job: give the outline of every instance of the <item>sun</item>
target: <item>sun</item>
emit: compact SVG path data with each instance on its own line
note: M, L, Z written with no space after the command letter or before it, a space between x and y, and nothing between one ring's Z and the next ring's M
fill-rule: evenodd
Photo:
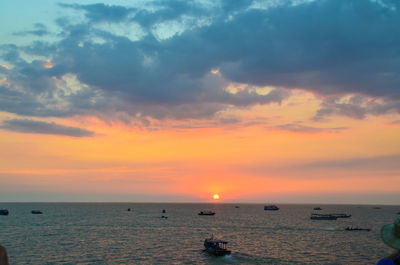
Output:
M214 200L216 200L220 199L220 196L218 194L214 194L213 197Z

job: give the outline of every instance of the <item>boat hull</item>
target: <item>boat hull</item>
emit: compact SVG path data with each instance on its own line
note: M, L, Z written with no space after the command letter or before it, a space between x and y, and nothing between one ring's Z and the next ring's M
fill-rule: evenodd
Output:
M231 251L227 250L217 250L210 248L207 249L207 248L203 251L205 251L213 255L218 256L222 256L231 254Z

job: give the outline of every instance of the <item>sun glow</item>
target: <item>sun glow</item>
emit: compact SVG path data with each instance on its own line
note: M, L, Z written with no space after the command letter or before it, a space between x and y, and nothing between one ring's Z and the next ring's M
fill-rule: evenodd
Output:
M218 194L214 194L213 197L214 200L216 200L220 199L220 196Z

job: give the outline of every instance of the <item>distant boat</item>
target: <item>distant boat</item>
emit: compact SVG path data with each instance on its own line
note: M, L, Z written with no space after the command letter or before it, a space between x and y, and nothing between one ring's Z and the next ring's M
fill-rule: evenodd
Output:
M0 215L9 215L9 211L6 209L0 209Z
M336 216L329 214L312 214L310 218L312 220L336 220L337 218Z
M209 211L201 211L197 214L200 215L215 215L215 212Z
M368 228L362 228L354 227L356 228L350 227L348 227L344 230L347 231L368 231L368 232L372 230Z
M235 208L241 208L239 206L235 206Z
M166 210L164 209L163 208L162 213L166 213Z
M312 209L314 210L322 210L322 208L318 207L314 208Z
M337 214L330 214L338 218L349 218L352 216L350 214L341 213Z
M161 216L162 219L168 219L168 216L163 216L165 215Z
M400 211L396 213L398 214L399 215L400 215Z
M381 209L381 207L373 207L373 209Z
M280 208L275 205L266 205L268 206L264 206L264 210L274 211L279 210L279 209Z
M31 213L34 214L43 214L43 212L39 210L32 210Z
M128 208L127 211L131 211L131 208Z
M229 243L226 241L215 239L214 239L212 235L211 238L205 239L204 243L205 251L215 255L220 256L231 254L231 251L226 248L226 245Z

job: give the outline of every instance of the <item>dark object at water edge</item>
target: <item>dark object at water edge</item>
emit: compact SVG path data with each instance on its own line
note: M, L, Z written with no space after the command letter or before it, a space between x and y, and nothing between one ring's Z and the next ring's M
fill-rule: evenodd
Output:
M200 215L209 215L210 216L215 215L215 212L209 211L201 211L197 214Z
M32 210L31 213L34 214L43 214L43 212L39 210Z
M280 208L275 205L266 205L268 206L264 206L264 210L274 211L279 210L279 209Z
M205 251L217 256L221 256L231 254L231 251L226 248L228 243L229 242L225 241L216 239L214 239L212 235L211 238L205 239L204 243Z
M368 228L363 228L353 227L355 228L351 227L347 227L346 226L345 231L368 231L368 232L372 230Z
M2 209L1 211L0 209L0 215L8 215L9 213L10 212L6 209Z
M339 217L337 217L331 214L312 214L310 218L312 220L335 220Z

